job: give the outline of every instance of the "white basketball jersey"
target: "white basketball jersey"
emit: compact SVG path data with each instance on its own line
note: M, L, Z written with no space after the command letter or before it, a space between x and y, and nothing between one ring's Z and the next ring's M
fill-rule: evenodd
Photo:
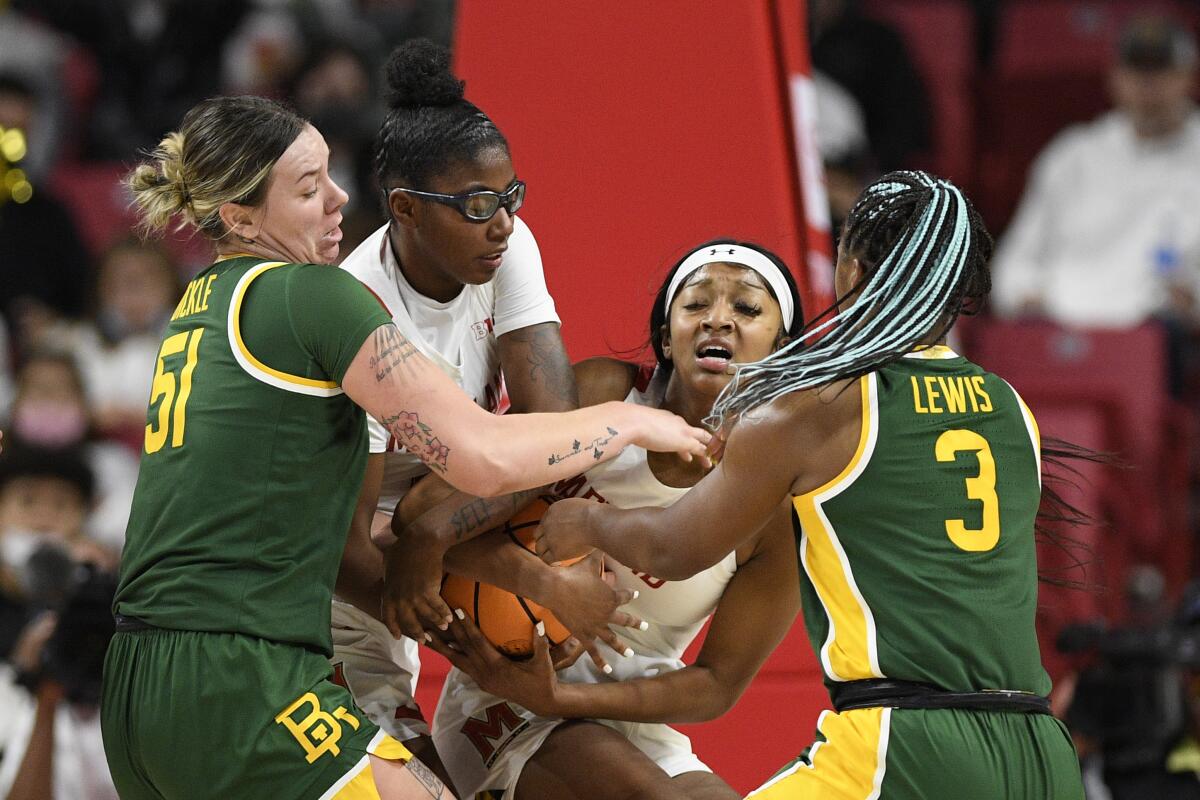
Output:
M736 570L736 553L731 553L715 565L683 581L664 581L617 564L613 566L618 587L638 591L640 596L622 609L649 622L649 631L614 627L614 632L640 655L678 660L714 610L725 588ZM630 444L619 456L576 477L559 482L552 491L557 497L584 497L610 503L621 508L670 506L689 490L667 486L658 481L649 466L645 449ZM647 383L633 387L625 402L660 408L669 374L657 369ZM577 665L592 666L590 659L581 659ZM622 658L611 662L617 668Z
M344 260L340 266L358 278L385 306L400 332L450 377L480 406L497 414L506 410L497 339L506 333L543 322L559 322L552 299L547 290L538 246L530 229L518 218L514 218L514 229L497 275L485 285L464 285L459 295L444 304L421 295L410 285L399 266L390 243L387 224L372 234ZM413 483L429 471L418 458L406 452L375 419L367 416L371 453L388 453L377 510L389 514Z

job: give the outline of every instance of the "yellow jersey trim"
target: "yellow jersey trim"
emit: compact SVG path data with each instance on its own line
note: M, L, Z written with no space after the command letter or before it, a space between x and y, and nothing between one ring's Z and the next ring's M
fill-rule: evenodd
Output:
M890 734L891 708L865 708L841 713L823 712L818 721L818 729L823 739L811 746L807 761L801 760L747 796L747 800L795 800L806 797L833 797L857 800L876 800L880 797L882 783L886 770L886 758Z
M365 755L357 762L322 795L318 800L381 800L374 778L369 756Z
M406 762L414 757L410 750L398 740L381 730L374 735L366 749L367 753L386 760Z
M267 271L287 265L287 262L264 262L250 269L241 277L234 290L229 309L228 332L232 352L241 367L254 378L277 388L311 396L332 397L344 393L335 381L324 381L290 374L270 367L257 359L247 348L240 331L240 314L245 295L251 283Z
M1042 484L1042 458L1040 429L1032 412L1015 388L1005 380L1004 382L1012 391L1020 407L1025 424L1031 440L1035 455L1039 488Z
M828 622L828 634L820 652L820 659L827 675L833 680L842 681L884 677L878 662L878 647L874 617L857 585L852 568L836 532L821 505L851 486L868 464L878 438L878 394L877 375L872 373L860 378L862 417L860 438L855 454L838 476L815 490L793 498L793 505L802 528L800 560L824 608Z
M213 263L219 263L228 260L245 257L255 257L253 254L240 252L236 252L218 256Z
M944 345L919 346L915 351L905 354L905 358L932 360L939 359L948 359L957 358L960 356L949 347Z

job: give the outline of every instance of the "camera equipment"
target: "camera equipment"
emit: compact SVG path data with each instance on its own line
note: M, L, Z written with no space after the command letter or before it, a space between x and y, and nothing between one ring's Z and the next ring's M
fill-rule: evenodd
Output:
M87 564L74 567L64 592L65 600L59 611L58 624L43 653L43 667L45 676L62 684L70 701L77 704L99 705L104 658L114 629L111 607L116 588L116 577Z

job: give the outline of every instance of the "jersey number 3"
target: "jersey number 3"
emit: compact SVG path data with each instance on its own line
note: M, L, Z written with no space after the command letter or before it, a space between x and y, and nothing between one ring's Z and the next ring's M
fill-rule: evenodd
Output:
M979 475L965 479L967 498L982 501L982 527L978 529L967 528L964 519L946 519L945 524L946 532L950 540L962 550L972 552L989 551L997 545L1000 532L998 498L996 492L996 472L994 459L988 442L984 437L972 431L963 429L952 429L944 432L938 437L935 446L935 454L937 462L954 462L958 453L963 451L974 452L979 462Z
M156 453L164 447L170 434L171 447L179 447L183 445L186 421L186 407L191 391L193 373L197 364L199 345L204 329L197 328L169 336L164 340L158 355L150 400L150 406L161 399L157 415L157 425L147 424L145 435L145 450L147 454ZM175 372L166 370L165 359L186 351L186 358L177 383Z

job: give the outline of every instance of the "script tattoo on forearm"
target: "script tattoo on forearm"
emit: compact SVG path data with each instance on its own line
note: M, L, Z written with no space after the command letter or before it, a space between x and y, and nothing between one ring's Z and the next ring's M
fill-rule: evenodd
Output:
M407 451L421 458L432 471L445 474L450 448L441 441L427 424L423 423L416 412L400 411L383 417L380 422L404 447Z
M525 347L524 357L529 369L528 374L532 385L542 385L547 393L566 404L571 408L577 408L579 404L578 392L574 380L572 366L563 346L555 323L542 323L513 331L505 336Z
M449 519L449 523L454 533L455 541L459 542L495 527L511 517L527 500L539 493L542 489L531 489L504 496L492 498L477 498L456 510Z
M416 779L423 787L429 795L437 800L445 796L445 785L429 768L416 758L411 758L406 766Z
M607 445L618 435L618 431L610 427L606 427L607 435L594 438L590 443L584 445L578 440L574 440L569 451L564 454L550 454L548 464L552 466L582 453L590 452L594 460L599 461L603 456L605 452L603 448Z
M410 359L416 356L419 352L409 339L402 334L393 324L387 324L377 329L374 334L374 352L369 361L370 366L374 372L377 382L382 382L397 368L402 366Z

